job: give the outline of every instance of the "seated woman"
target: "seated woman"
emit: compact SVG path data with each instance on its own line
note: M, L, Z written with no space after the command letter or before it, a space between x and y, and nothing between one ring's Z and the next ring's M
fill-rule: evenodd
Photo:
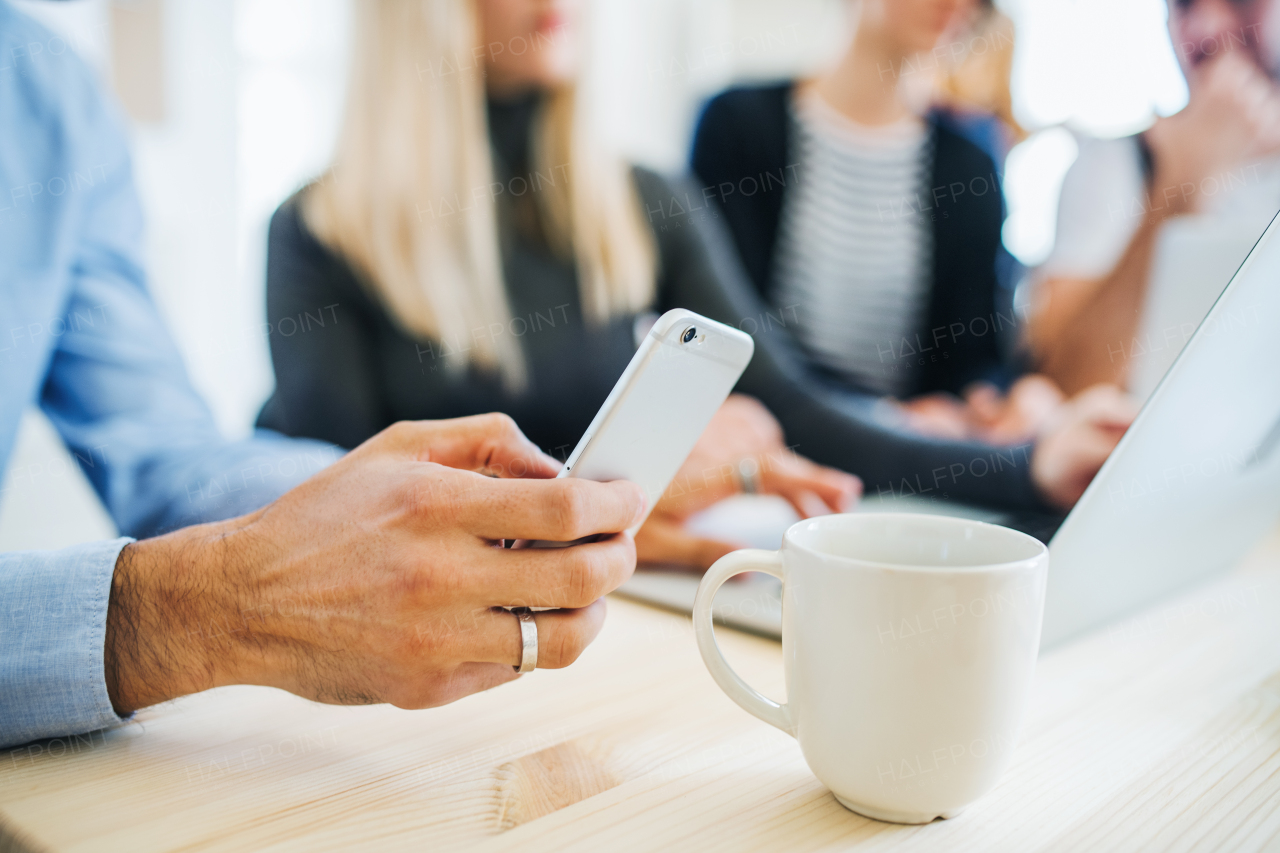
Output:
M715 222L688 211L689 190L605 155L575 101L573 21L538 0L381 0L360 4L358 58L336 162L327 174L281 206L271 223L268 259L268 319L294 318L293 333L270 338L278 388L259 418L260 425L353 447L391 421L505 411L537 444L562 457L570 451L630 359L646 318L674 306L688 308L755 333L757 352L740 386L782 419L782 428L757 402L736 397L720 412L677 480L696 486L664 498L636 542L640 558L705 566L732 545L689 538L678 530L681 518L744 485L705 473L742 469L733 462L756 456L761 474L755 487L784 495L802 514L847 507L858 488L854 477L812 464L793 451L872 478L879 488L897 489L908 480L939 494L1018 505L1069 501L1102 461L1086 439L1094 428L1089 413L1065 421L1047 453L1005 452L988 461L993 447L910 436L827 393L810 378L744 280L731 246Z
M939 46L982 40L986 57L1011 35L986 19L996 14L987 3L975 11L966 0L865 0L856 6L857 25L850 44L836 66L812 79L729 91L712 100L702 116L693 146L692 167L705 186L713 187L753 285L764 301L794 320L789 329L815 367L849 390L901 399L929 395L899 407L909 424L934 434L1016 444L1031 439L1062 399L1052 384L1039 376L1018 382L1006 399L995 390L1011 380L1000 343L1016 336L1009 281L1014 261L1002 249L1003 204L998 168L990 150L1014 131L987 114L928 107L934 72L953 51ZM963 100L953 73L946 91L953 102ZM742 186L751 175L760 179L761 192Z
M396 420L449 418L497 410L511 415L530 439L562 459L570 452L630 359L647 318L677 303L685 285L672 240L654 240L640 201L670 195L661 179L608 156L588 134L570 80L575 48L570 21L526 0L380 1L360 4L358 56L336 162L326 176L284 203L271 220L268 260L268 311L278 333L271 341L278 388L261 413L259 424L352 448ZM641 558L705 567L735 546L683 535L680 520L743 486L735 472L744 458L756 457L751 487L784 495L801 514L847 509L860 490L856 477L815 465L785 449L777 423L758 402L739 395L726 404L680 475L681 493L660 503L637 543ZM475 65L475 45L488 45L489 60Z

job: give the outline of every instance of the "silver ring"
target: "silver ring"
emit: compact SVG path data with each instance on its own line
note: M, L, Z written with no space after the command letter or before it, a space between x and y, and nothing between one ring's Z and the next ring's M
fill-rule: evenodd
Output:
M536 668L538 656L538 643L537 624L532 613L526 608L518 608L511 611L518 619L521 631L522 651L520 664L512 668L518 673L526 673L532 671Z
M760 492L759 475L760 466L756 458L748 457L739 461L737 471L741 491L746 494L754 494Z

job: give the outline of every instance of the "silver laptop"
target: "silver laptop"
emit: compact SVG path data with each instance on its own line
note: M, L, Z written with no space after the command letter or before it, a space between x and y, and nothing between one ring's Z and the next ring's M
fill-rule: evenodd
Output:
M1125 351L1130 359L1128 390L1138 401L1146 401L1167 372L1181 350L1265 230L1268 221L1254 216L1232 216L1194 215L1174 218L1162 225L1154 251L1149 284L1136 337L1125 344L1113 343L1113 350Z
M1273 220L1147 400L1141 412L1079 502L1049 540L1051 556L1042 649L1117 619L1232 566L1280 517L1280 238ZM742 497L717 505L693 522L694 529L755 547L776 548L794 516L783 502L768 498ZM712 609L720 622L771 636L780 636L781 616L778 582L763 575L723 586ZM639 570L619 593L683 611L690 611L699 579L687 573ZM1011 523L1011 517L959 505L907 499L879 500L864 500L858 511L918 511L967 516L997 523Z

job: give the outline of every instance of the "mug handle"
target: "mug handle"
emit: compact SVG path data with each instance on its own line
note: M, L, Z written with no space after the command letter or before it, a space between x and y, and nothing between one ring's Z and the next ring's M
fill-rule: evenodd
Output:
M726 662L715 639L712 617L712 603L716 592L730 577L749 571L761 571L785 581L781 551L746 549L733 552L719 559L706 573L701 581L694 601L692 617L698 647L705 664L713 678L724 692L747 712L793 736L795 732L788 705L776 703L749 686Z

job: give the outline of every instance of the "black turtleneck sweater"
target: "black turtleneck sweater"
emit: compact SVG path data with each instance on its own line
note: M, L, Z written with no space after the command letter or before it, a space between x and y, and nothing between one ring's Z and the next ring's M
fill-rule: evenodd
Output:
M622 316L600 325L584 321L575 264L551 251L541 231L532 185L565 175L530 175L529 139L537 98L487 105L495 178L504 187L498 197L498 231L512 320L498 333L516 336L524 351L531 381L521 393L509 392L497 376L473 368L461 374L446 370L441 342L412 339L394 323L383 304L359 283L347 262L320 243L305 227L296 196L284 202L271 219L266 280L269 338L278 387L260 413L258 426L353 447L397 420L451 418L492 411L508 412L531 439L560 459L570 452L633 355L635 316ZM737 390L757 396L778 418L796 452L862 476L868 494L908 492L1005 506L1036 507L1029 474L1029 447L998 451L980 444L923 439L879 418L871 400L830 386L810 372L786 325L792 319L766 307L749 283L709 194L637 167L632 174L657 244L659 277L654 313L681 306L753 333L757 351ZM428 215L449 215L444 205Z

